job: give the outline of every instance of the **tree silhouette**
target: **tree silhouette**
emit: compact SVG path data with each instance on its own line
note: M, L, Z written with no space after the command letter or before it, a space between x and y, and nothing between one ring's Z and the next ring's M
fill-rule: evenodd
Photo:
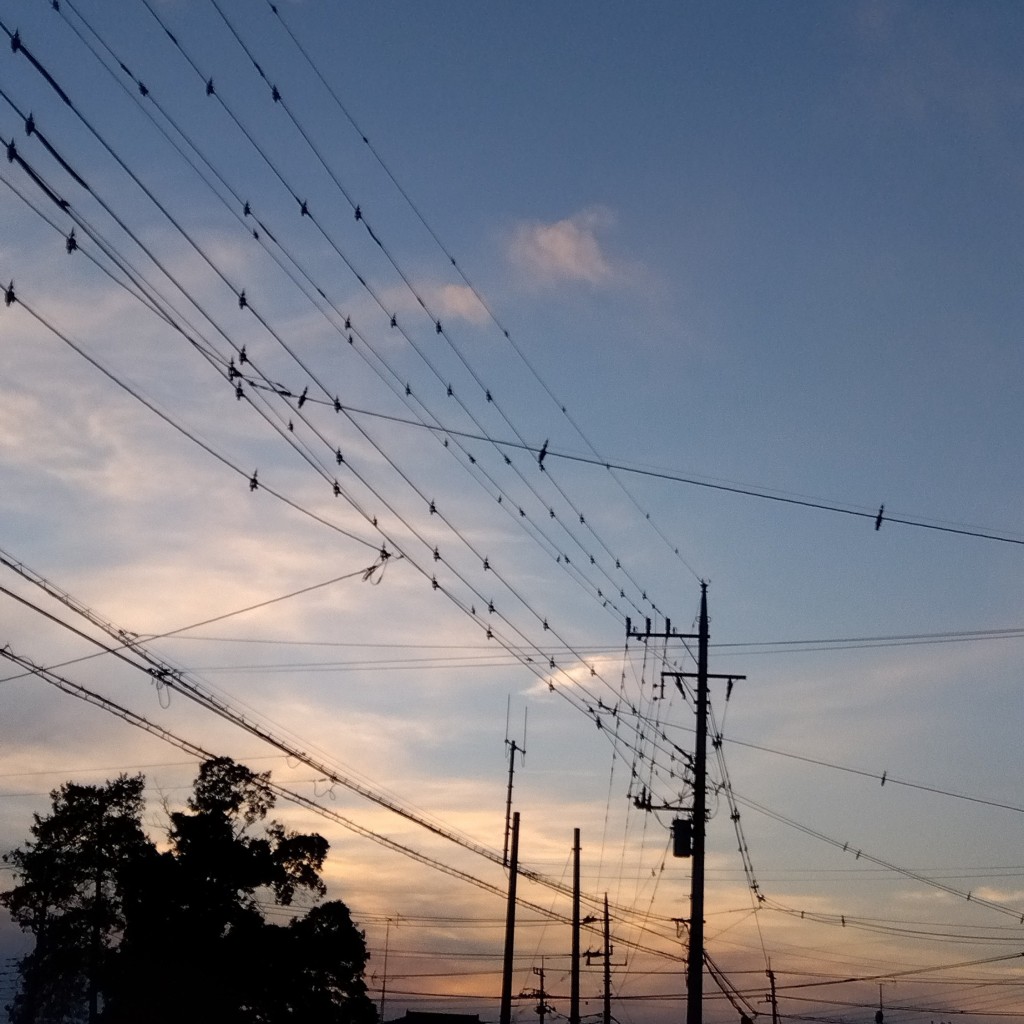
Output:
M141 826L144 777L122 775L100 787L67 783L51 793L52 813L46 817L35 816L30 830L34 841L3 856L22 883L0 896L15 922L35 936L35 948L18 964L22 984L11 1008L12 1022L97 1020L101 992L125 923L125 895L121 869L141 856L151 845Z
M13 1023L122 1024L138 1021L249 1024L307 1019L332 1024L373 1024L377 1017L362 980L367 958L364 938L341 901L321 903L283 927L266 922L260 903L288 906L301 894L314 903L326 893L320 873L329 845L320 835L289 832L278 822L263 823L275 803L268 773L257 773L225 757L203 763L185 810L170 814L167 849L161 853L141 828L144 777L122 777L101 787L66 785L52 794L52 813L31 826L34 841L6 856L19 882L0 898L21 926L35 935L36 947L20 962L21 987L11 1009Z

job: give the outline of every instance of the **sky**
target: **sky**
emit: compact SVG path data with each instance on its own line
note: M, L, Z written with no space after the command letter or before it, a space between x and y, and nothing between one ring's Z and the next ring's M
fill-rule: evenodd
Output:
M695 706L661 671L694 672L694 642L628 637L627 627L694 634L703 582L709 598L712 673L746 678L713 682L705 940L733 1001L705 976L706 1020L769 1015L767 970L773 970L785 1020L906 1022L1019 1017L1024 995L1024 888L1020 657L1024 627L1019 439L1024 428L1021 265L1024 12L1015 3L436 3L197 0L0 1L0 270L0 710L0 849L18 847L58 784L144 772L154 838L185 799L203 751L241 760L287 789L274 813L289 826L327 836L329 896L347 901L371 948L369 988L387 1020L414 1008L498 1015L507 875L503 867L510 742L517 744L512 803L521 820L514 1019L533 1020L541 968L556 1017L568 1015L573 832L580 829L584 914L611 908L613 1013L620 1024L675 1021L683 1011L690 862L670 855L671 812L638 809L643 792L663 806L690 806ZM9 996L25 937L0 917L0 995ZM601 958L583 971L584 1017L600 1012Z

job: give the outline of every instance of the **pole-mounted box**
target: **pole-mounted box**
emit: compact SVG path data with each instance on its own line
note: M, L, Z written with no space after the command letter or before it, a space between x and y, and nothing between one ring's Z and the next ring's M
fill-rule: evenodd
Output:
M692 841L693 835L692 822L688 819L677 818L672 821L673 856L679 858L686 858L692 856Z

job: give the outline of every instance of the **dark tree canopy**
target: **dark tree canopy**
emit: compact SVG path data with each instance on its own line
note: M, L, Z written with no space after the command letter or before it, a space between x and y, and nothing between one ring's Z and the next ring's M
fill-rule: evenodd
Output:
M326 893L320 873L329 845L320 835L289 832L278 822L263 823L275 804L268 773L255 773L228 758L204 762L185 810L170 814L167 851L161 853L142 828L144 778L122 776L101 786L66 784L52 793L52 813L35 817L30 843L4 856L18 883L0 898L20 926L35 936L35 947L19 964L21 986L10 1009L14 1024L125 1024L136 1021L247 1024L305 1020L336 1024L374 1024L377 1015L363 982L367 956L364 938L341 901L322 902L284 926L267 923L260 902L288 906L301 894L316 902Z
M21 882L0 897L17 925L35 935L35 947L19 964L22 985L11 1010L14 1023L33 1021L72 1021L96 1019L103 985L125 926L126 897L122 874L126 866L145 858L153 846L141 827L144 777L122 775L100 787L67 783L51 793L52 813L44 818L36 814L30 830L33 841L3 856Z

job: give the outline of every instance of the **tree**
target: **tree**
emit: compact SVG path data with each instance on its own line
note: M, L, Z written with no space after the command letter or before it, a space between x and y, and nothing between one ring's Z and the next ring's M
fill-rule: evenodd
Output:
M67 783L51 793L52 813L46 817L34 816L32 842L3 856L22 882L0 896L15 922L35 936L35 948L19 964L21 985L10 1011L14 1024L25 1022L97 1021L102 990L125 925L124 868L144 857L152 845L141 827L144 777L123 775L99 787Z
M330 901L314 907L303 917L293 919L287 930L277 929L277 934L271 934L261 953L275 965L275 970L266 972L261 1004L269 1011L268 1016L251 1016L251 1020L316 1022L320 1024L375 1024L377 1017L376 1009L367 996L364 978L367 956L363 935L353 923L347 906L340 901Z
M113 829L101 864L83 845L83 830L72 825L89 814L78 813L69 821L66 800L58 798L71 784L54 793L53 813L32 826L37 843L8 855L21 884L0 897L21 925L36 934L36 948L22 962L23 988L16 1001L15 1024L86 1021L107 1024L180 1022L230 1024L271 1024L302 1019L330 1024L375 1024L376 1010L367 995L363 978L367 955L364 938L341 901L322 903L284 927L266 922L260 903L289 906L300 894L315 902L326 893L320 874L329 844L319 835L290 832L276 821L263 824L275 801L268 773L257 773L224 757L203 763L185 810L170 814L167 851L159 852L141 829L143 777L106 784L108 788L134 782L135 803L123 813L136 824L115 844ZM52 884L50 878L77 880L74 900ZM56 932L51 921L68 919L64 932ZM55 995L44 1008L41 994L52 990Z

